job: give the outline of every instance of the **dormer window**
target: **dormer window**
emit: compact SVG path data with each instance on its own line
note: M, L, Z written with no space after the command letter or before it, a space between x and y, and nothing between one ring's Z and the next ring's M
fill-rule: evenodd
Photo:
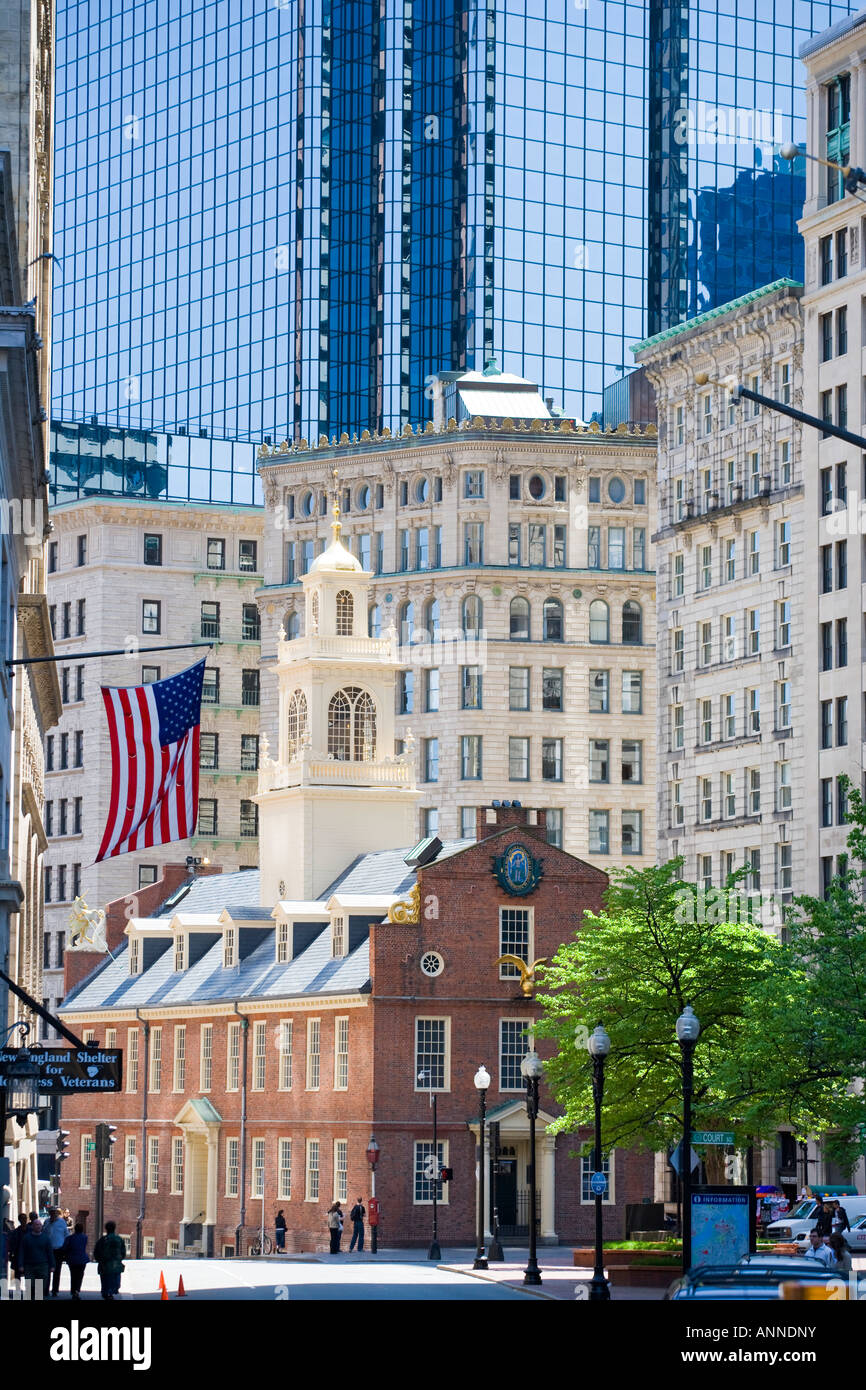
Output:
M130 975L135 975L141 972L141 943L139 937L131 937L129 947L129 971Z
M236 931L234 927L226 927L224 931L223 944L223 967L228 968L235 967L237 960Z
M174 953L174 972L180 972L186 970L186 947L187 939L185 933L178 933L175 938Z
M276 959L277 963L287 963L289 960L289 923L285 921L278 923L276 937Z
M345 919L343 915L337 915L332 918L331 941L331 956L334 958L342 958L345 954Z
M337 593L336 600L336 630L338 636L351 636L353 632L353 597L350 591L342 590Z

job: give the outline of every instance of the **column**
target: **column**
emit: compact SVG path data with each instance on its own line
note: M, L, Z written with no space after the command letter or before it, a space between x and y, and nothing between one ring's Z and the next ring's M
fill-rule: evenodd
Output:
M558 1237L555 1228L555 1136L544 1133L540 1138L541 1155L540 1164L541 1225L540 1238L543 1242L557 1243Z
M206 1188L205 1225L215 1226L217 1218L217 1182L218 1160L218 1132L216 1128L209 1127L207 1134L207 1165Z
M192 1209L193 1187L194 1141L188 1130L183 1129L184 1155L183 1206L182 1224L187 1224L193 1220L195 1213Z

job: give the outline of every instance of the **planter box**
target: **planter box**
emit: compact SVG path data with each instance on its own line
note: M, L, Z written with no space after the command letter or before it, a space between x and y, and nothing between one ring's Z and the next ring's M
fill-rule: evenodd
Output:
M633 1265L617 1271L615 1283L619 1286L624 1287L666 1288L681 1275L681 1266L637 1266Z
M604 1264L607 1269L624 1269L635 1264L635 1255L640 1254L652 1255L652 1251L640 1252L629 1250L612 1250L604 1249ZM575 1248L573 1252L573 1262L576 1267L585 1268L594 1268L595 1259L594 1250L590 1248ZM678 1266L671 1265L671 1278L676 1277ZM673 1249L670 1253L676 1255L677 1251Z

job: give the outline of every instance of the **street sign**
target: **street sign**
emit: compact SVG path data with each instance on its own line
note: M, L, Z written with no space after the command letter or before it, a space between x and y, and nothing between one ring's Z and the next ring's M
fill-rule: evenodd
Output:
M692 1144L716 1146L733 1146L734 1142L734 1133L726 1131L713 1132L709 1131L693 1131L692 1136Z
M591 1175L590 1183L590 1187L593 1194L602 1196L606 1193L608 1186L607 1178L603 1172L596 1172Z
M44 1094L65 1094L76 1092L119 1091L122 1087L122 1049L96 1049L47 1048L35 1046L27 1050L28 1059L39 1067L39 1076L33 1079L37 1090ZM7 1078L7 1066L19 1058L19 1049L2 1049L0 1053L0 1088L6 1088L8 1079L15 1085L15 1077Z
M682 1177L682 1170L681 1153L682 1145L680 1142L669 1157L668 1161L680 1177ZM690 1151L691 1162L690 1166L692 1171L699 1166L700 1162L699 1157L692 1148Z
M86 1152L92 1152L96 1149L95 1141L91 1139L85 1141L85 1148Z

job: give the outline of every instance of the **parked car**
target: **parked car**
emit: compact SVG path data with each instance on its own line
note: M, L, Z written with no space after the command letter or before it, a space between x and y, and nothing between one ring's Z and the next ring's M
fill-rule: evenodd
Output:
M819 1266L813 1261L804 1261L792 1256L789 1264L782 1258L772 1265L758 1262L761 1257L752 1257L757 1262L727 1266L705 1266L694 1269L671 1284L665 1294L665 1299L671 1301L779 1301L782 1284L788 1282L822 1286L832 1281L838 1288L840 1297L847 1298L847 1286L836 1274Z
M808 1247L810 1233L816 1222L815 1212L817 1204L814 1198L806 1198L799 1202L788 1215L770 1224L766 1231L767 1238L780 1242L795 1242L801 1252ZM847 1213L852 1227L856 1218L866 1215L866 1197L853 1195L838 1198Z
M866 1254L866 1213L855 1220L851 1218L851 1212L848 1217L851 1221L851 1229L844 1232L844 1238L854 1256Z

